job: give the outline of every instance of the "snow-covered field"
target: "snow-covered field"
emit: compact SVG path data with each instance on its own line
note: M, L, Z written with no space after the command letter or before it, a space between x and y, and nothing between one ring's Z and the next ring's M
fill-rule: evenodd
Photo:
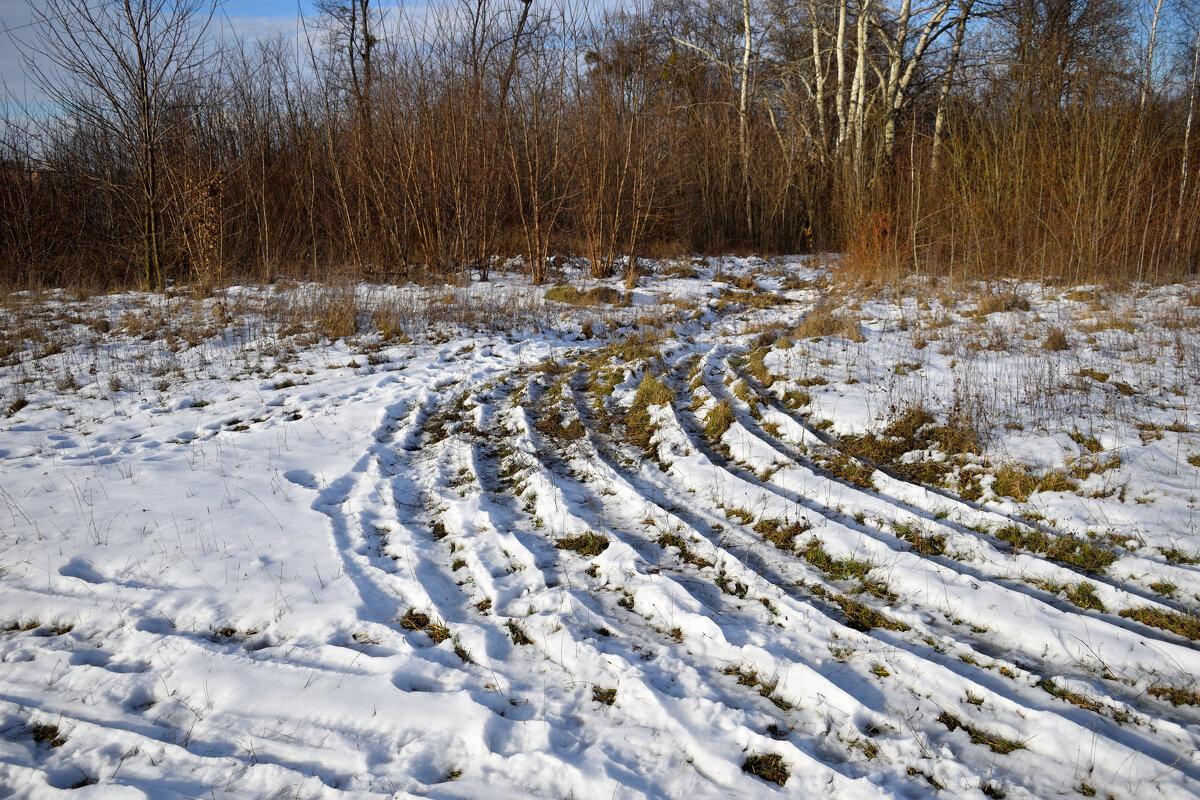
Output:
M512 277L464 288L278 286L229 290L214 297L19 295L5 301L0 359L0 796L583 798L872 797L1194 797L1199 795L1200 555L1200 291L1184 286L1115 291L1026 285L953 290L928 284L871 292L836 286L817 261L744 259L662 263L623 304L567 305Z

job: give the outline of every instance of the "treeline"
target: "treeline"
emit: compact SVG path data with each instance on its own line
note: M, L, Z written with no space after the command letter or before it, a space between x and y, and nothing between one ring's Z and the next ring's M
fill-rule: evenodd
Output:
M10 110L0 145L0 281L10 286L216 284L290 277L360 276L378 280L481 278L514 255L535 282L547 280L557 256L584 256L597 277L627 270L637 257L702 252L845 252L845 268L875 281L913 272L976 278L1020 276L1067 280L1166 280L1195 274L1200 256L1200 194L1195 168L1200 36L1194 14L1169 0L659 0L610 13L552 0L458 0L406 15L365 0L322 0L296 36L237 42L202 0L107 3L102 0L53 0L37 5L38 23L20 43L31 77L51 100L49 115Z

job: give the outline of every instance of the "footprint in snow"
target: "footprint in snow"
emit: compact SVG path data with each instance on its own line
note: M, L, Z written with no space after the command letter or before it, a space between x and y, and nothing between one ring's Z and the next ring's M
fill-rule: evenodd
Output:
M287 471L283 474L286 479L297 486L315 491L319 489L316 477L311 473L305 470L296 469Z

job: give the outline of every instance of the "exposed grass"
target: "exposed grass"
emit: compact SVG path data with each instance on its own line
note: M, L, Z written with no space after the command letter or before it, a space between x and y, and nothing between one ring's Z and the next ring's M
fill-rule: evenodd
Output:
M906 774L911 777L915 777L919 776L924 778L928 784L936 790L940 790L944 788L944 784L938 780L931 774L913 766L909 766L906 770Z
M946 537L942 534L932 535L925 535L915 526L902 523L894 523L894 528L897 536L911 544L916 552L922 555L929 555L936 556L945 554Z
M732 425L735 419L732 402L727 398L722 400L705 415L704 432L711 441L719 441Z
M815 457L816 463L831 474L853 485L868 489L874 489L873 475L875 471L874 467L860 461L842 452L838 452L822 457Z
M1177 548L1160 549L1163 556L1169 563L1187 565L1191 565L1200 564L1200 554L1187 553Z
M1038 683L1038 686L1048 693L1055 697L1090 711L1099 713L1103 707L1099 702L1085 695L1061 687L1051 678L1047 677Z
M607 361L614 361L621 364L630 365L655 358L659 355L659 348L662 342L662 333L657 331L651 331L644 333L631 335L620 341L607 346L597 353L597 357Z
M1106 608L1095 592L1096 588L1092 583L1082 582L1077 584L1067 587L1066 592L1068 598L1072 603L1081 608L1095 610L1105 614Z
M648 372L640 384L631 407L625 419L626 427L630 441L643 450L647 450L655 431L649 410L651 406L670 405L675 395L666 384Z
M911 629L907 624L894 620L856 600L842 595L832 595L832 599L839 605L846 616L848 626L859 631L866 632L876 628L903 632Z
M435 622L426 614L411 609L400 619L401 627L407 630L418 631L424 631L437 645L451 637L451 632L447 626Z
M1076 429L1069 433L1071 439L1083 449L1092 454L1098 453L1102 451L1103 447L1100 441L1094 436L1090 435L1086 435Z
M975 422L967 414L952 412L944 424L939 424L936 418L922 406L914 405L898 413L879 434L870 433L842 438L839 443L846 452L867 463L889 468L910 480L931 484L939 484L954 469L957 459L924 455L924 451L937 450L947 456L958 457L968 454L979 454L982 450L981 435ZM923 454L914 459L908 456L913 452Z
M795 389L786 391L783 397L783 402L786 407L793 410L798 410L811 404L812 400L811 395L802 390Z
M793 302L778 294L772 292L756 291L739 291L727 290L722 292L717 302L717 310L726 311L732 306L739 306L750 309L766 309Z
M824 306L819 306L812 311L788 333L791 339L812 339L828 337L839 337L862 343L866 340L858 320L843 312L834 313Z
M698 272L691 266L685 263L678 263L660 271L660 275L664 277L683 279L694 279L698 277Z
M614 704L617 696L617 689L613 688L603 688L599 686L593 687L592 696L593 701L610 706Z
M1089 378L1103 384L1108 381L1111 376L1109 373L1104 372L1091 368L1085 368L1078 371L1077 375L1080 377Z
M990 293L980 298L977 305L976 314L980 316L987 316L995 313L1017 311L1029 311L1031 307L1029 299L1015 291L1005 290L995 293Z
M777 519L765 518L755 524L753 529L777 548L783 550L794 550L794 541L796 537L811 529L811 525L803 521L792 522Z
M1176 706L1185 705L1200 705L1200 694L1193 690L1170 686L1158 686L1148 689L1148 693L1157 698L1167 700Z
M1174 595L1178 589L1177 585L1168 581L1160 581L1149 584L1151 589L1161 596L1170 597Z
M842 580L853 579L864 580L873 565L868 562L854 559L835 560L824 550L821 541L815 537L808 540L800 554L810 563L835 580Z
M1006 738L998 734L985 731L963 722L951 713L944 711L938 716L938 721L945 725L951 731L962 728L968 734L972 743L986 745L994 752L1000 754L1008 754L1020 749L1024 749L1025 745L1019 741Z
M576 536L560 538L554 544L559 549L573 551L588 557L597 556L608 548L609 542L606 537L590 531Z
M1117 554L1086 539L1070 536L1053 536L1038 530L1026 530L1016 525L1008 525L994 532L995 536L1018 549L1041 553L1053 559L1072 565L1089 572L1099 572L1117 560Z
M42 745L46 745L52 748L57 748L62 746L66 743L66 739L61 733L57 726L49 724L37 724L29 727L29 732L35 743Z
M747 758L742 767L743 771L769 782L784 786L790 776L788 768L782 757L777 754L753 754Z
M609 304L616 305L622 303L622 294L617 290L610 287L594 287L585 292L581 292L573 286L555 286L545 292L544 299L576 306Z
M385 342L406 343L412 340L406 329L407 316L396 302L380 302L371 312L371 324L378 332L381 340Z
M760 414L758 409L759 399L756 392L753 390L745 379L739 378L731 386L731 390L736 397L748 405L750 413L755 419L759 418Z
M1000 466L996 471L992 486L992 490L999 496L1007 496L1019 502L1026 502L1031 494L1037 489L1038 483L1037 479L1020 466L1013 463L1007 463Z
M723 570L714 580L723 593L742 599L746 599L749 587L744 583L740 581L731 579Z
M1154 627L1167 630L1192 640L1200 640L1200 619L1190 615L1186 615L1149 607L1139 607L1139 608L1120 610L1120 616Z
M543 435L553 439L572 441L583 438L586 434L586 430L580 420L574 419L564 424L561 408L555 406L546 410L540 417L535 425L536 430Z
M510 637L514 645L520 646L533 644L533 640L526 634L521 626L516 621L510 621L506 623L506 627L510 633Z
M1078 488L1078 484L1074 480L1061 470L1051 470L1038 482L1037 491L1042 492L1071 492Z
M350 287L337 287L325 290L317 302L317 331L332 341L352 336L357 333L359 309L354 288Z
M1070 345L1065 332L1061 327L1051 327L1041 345L1045 351L1062 351L1070 349Z
M764 346L753 351L749 354L746 366L746 371L764 386L768 388L773 385L775 378L766 366L764 362L765 355L770 351Z
M747 509L735 506L731 506L724 509L727 518L736 520L743 525L749 525L754 519L754 513Z
M840 594L828 592L817 585L811 588L816 596L829 599L840 607L847 619L847 625L855 630L866 632L876 628L897 631L907 631L911 628L904 623L894 620L858 601Z
M724 669L724 674L736 677L739 685L748 686L757 686L759 682L757 674L754 670L731 666Z
M700 557L692 552L686 540L677 534L668 532L662 534L656 539L656 543L663 549L673 547L679 551L681 560L699 568L703 568L713 566L711 562Z

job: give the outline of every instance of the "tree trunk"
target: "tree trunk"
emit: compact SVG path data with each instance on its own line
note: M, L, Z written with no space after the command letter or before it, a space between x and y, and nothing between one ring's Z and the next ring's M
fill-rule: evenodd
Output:
M845 72L845 36L847 9L848 0L839 0L838 11L838 24L835 45L835 51L837 72L836 95L836 112L838 128L836 139L835 149L840 150L845 140L846 134L846 95Z
M1192 42L1193 54L1193 62L1190 75L1188 113L1184 132L1182 157L1180 171L1180 187L1177 210L1177 216L1174 234L1174 242L1177 247L1181 236L1182 222L1189 178L1189 161L1190 141L1195 115L1198 71L1200 71L1200 29Z
M744 41L742 63L742 80L739 101L739 137L744 195L744 220L747 238L753 240L752 200L750 173L750 147L748 129L748 115L751 47L750 8L750 0L743 0L743 17Z
M965 0L956 24L955 36L949 60L939 90L935 119L931 158L931 171L937 173L941 145L947 111L947 106L955 72L961 56L969 16L975 0Z

